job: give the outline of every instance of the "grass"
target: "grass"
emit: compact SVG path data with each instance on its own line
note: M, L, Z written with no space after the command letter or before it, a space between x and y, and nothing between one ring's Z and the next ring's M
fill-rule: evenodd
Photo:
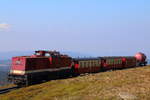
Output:
M13 87L17 85L12 84L8 84L4 86L0 86L0 89L3 89Z
M1 94L0 96L0 100L126 100L130 99L141 100L150 100L150 66L146 66L148 67L135 68L108 72L103 72L94 74L90 74L68 79L59 80L55 80L41 84L19 89L5 94Z

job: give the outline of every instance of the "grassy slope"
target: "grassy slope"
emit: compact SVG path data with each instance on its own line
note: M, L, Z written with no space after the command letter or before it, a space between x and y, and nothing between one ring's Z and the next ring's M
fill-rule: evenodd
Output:
M0 95L0 100L113 100L123 100L120 98L126 98L130 97L130 99L135 98L133 99L142 100L150 100L150 66L146 66L148 67L135 68L123 70L114 71L110 72L104 72L95 74L91 74L68 79L60 80L56 80L41 84L28 87L16 90L13 91L5 94Z

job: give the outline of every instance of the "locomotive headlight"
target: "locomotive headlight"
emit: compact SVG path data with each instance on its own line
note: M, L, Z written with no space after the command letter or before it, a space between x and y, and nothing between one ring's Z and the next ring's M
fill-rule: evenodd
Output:
M10 70L10 73L13 74L17 74L21 75L25 74L25 71L19 70Z

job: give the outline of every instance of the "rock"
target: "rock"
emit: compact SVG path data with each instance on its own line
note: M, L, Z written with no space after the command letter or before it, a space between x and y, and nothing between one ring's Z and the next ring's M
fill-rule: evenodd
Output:
M118 96L124 100L136 100L138 98L134 95L126 92L121 92L117 95L120 95Z

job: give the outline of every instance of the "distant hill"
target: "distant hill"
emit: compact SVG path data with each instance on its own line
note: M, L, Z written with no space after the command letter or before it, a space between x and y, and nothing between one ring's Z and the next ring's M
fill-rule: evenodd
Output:
M150 59L148 59L148 64L150 64Z
M3 85L8 84L8 81L7 80L8 74L10 70L11 60L0 60L0 86Z

